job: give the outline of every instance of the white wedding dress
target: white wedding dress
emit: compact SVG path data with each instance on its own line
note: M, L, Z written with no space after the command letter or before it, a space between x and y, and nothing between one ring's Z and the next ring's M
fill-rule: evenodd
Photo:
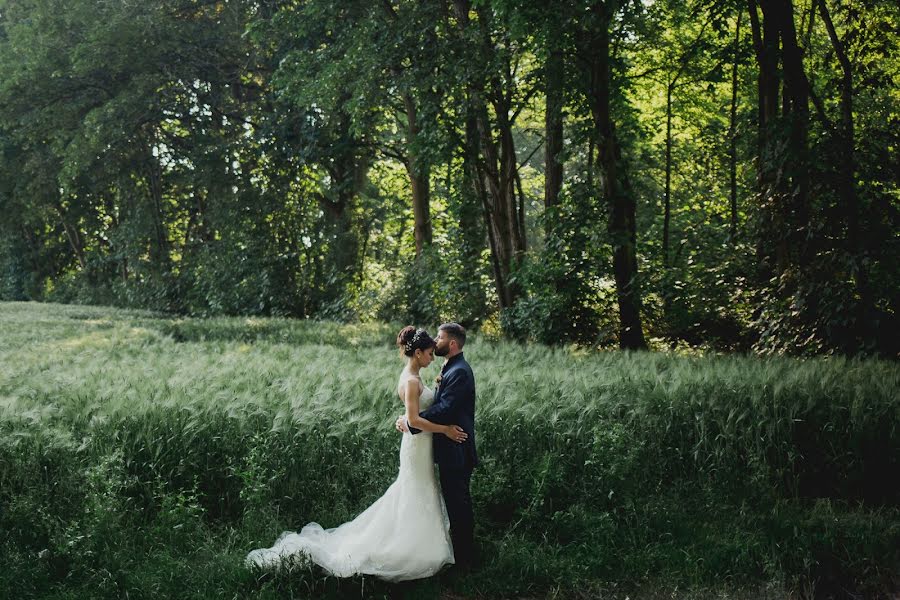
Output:
M388 581L402 581L432 576L445 565L454 563L447 513L435 474L431 433L422 432L416 435L403 433L400 449L400 464L398 476L383 495L353 520L331 529L324 529L317 523L309 523L299 532L284 532L271 548L253 550L246 558L246 564L268 569L288 566L294 561L307 557L335 576L344 577L360 574L373 575ZM420 410L427 408L433 400L433 392L425 386L420 398ZM400 386L405 385L406 379L401 377Z

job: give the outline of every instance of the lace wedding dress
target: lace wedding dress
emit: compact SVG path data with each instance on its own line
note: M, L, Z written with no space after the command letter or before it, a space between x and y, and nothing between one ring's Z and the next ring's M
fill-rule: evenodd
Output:
M353 520L331 529L324 529L317 523L309 523L299 532L284 532L271 548L253 550L246 558L246 563L264 568L278 568L302 557L307 557L334 575L340 577L362 574L374 575L389 581L409 580L432 576L444 566L454 562L448 517L435 475L431 433L423 432L416 435L403 433L400 449L400 464L398 476L383 495ZM425 386L420 398L420 410L426 409L433 400L433 392ZM401 377L400 386L407 380Z

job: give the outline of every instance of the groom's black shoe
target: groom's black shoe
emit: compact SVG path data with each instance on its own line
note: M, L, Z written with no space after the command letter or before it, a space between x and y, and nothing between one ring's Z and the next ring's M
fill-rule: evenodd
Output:
M449 567L445 572L446 581L451 584L453 584L466 577L470 574L472 570L471 563L465 563L461 564L457 562Z
M453 536L451 530L451 537L453 544L456 565L463 571L467 571L471 570L475 562L475 545L473 537L471 533L467 532L461 535Z
M461 549L459 545L455 545L454 550L454 557L456 566L471 566L472 562L471 553L466 550Z
M465 575L471 572L473 568L473 561L469 560L462 560L464 561L457 562L454 569L459 575Z
M454 570L460 574L464 574L469 572L473 569L475 561L474 560L474 556L471 548L466 548L465 550L461 549L457 551L455 549L455 565Z

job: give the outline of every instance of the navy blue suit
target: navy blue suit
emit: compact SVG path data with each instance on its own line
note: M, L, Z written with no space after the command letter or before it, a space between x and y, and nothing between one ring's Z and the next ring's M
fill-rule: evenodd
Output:
M472 370L461 353L449 359L442 370L441 381L436 389L432 405L420 413L421 417L434 423L445 425L458 425L469 435L464 443L458 443L441 434L433 435L434 460L439 466L442 491L448 513L456 563L461 566L469 566L472 561L474 538L474 520L470 490L471 473L478 463L475 441L475 382ZM416 434L421 431L409 426L410 433Z

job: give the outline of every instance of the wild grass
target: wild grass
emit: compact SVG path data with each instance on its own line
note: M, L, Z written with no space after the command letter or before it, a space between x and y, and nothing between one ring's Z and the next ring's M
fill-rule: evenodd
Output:
M348 325L276 319L178 319L159 314L94 307L6 303L0 305L0 565L0 592L15 589L18 597L382 597L483 597L655 595L662 589L687 589L686 597L727 597L765 588L817 595L895 591L900 555L900 373L895 362L838 359L795 359L595 352L471 338L465 353L475 370L478 390L478 443L483 462L473 481L482 562L469 577L445 575L397 588L365 577L339 581L311 568L285 575L258 575L240 566L245 552L313 519L329 527L352 517L381 494L397 473L399 437L391 426L401 407L394 391L401 364L393 342L396 325Z

